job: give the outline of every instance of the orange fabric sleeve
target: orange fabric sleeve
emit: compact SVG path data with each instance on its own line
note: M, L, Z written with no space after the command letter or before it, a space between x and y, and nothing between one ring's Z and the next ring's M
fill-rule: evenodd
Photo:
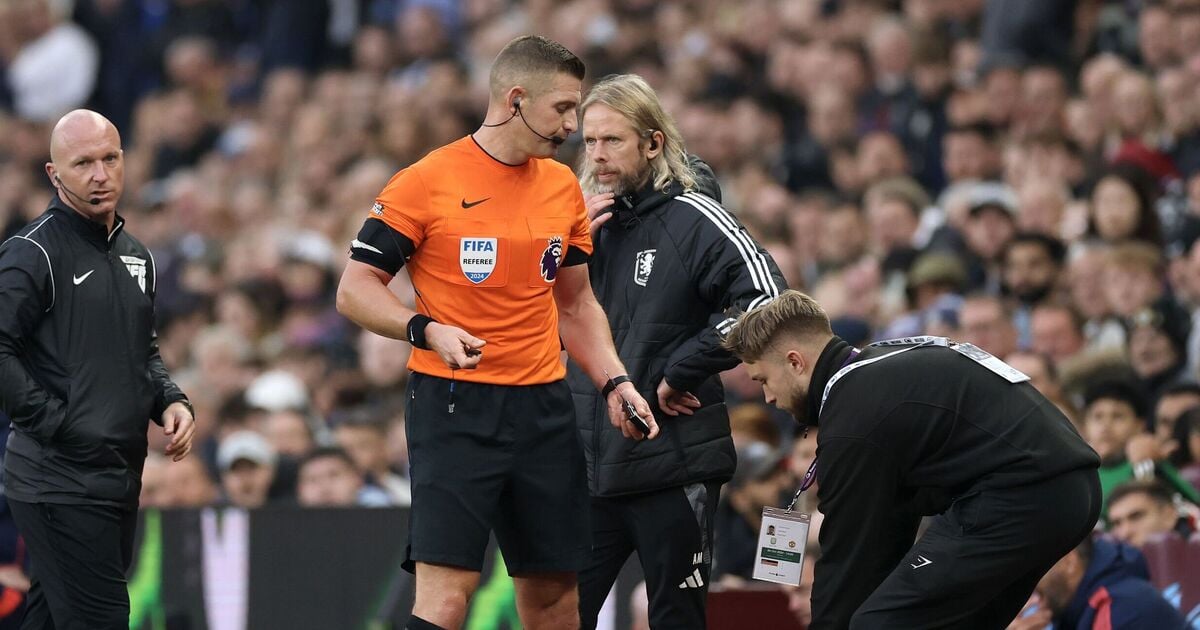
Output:
M376 217L411 240L415 247L419 247L425 238L426 228L432 219L429 201L429 195L420 174L416 169L409 167L396 173L380 193L371 212Z

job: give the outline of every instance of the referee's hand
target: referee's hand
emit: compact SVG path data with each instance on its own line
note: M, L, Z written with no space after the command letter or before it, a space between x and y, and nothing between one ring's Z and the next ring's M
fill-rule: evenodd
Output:
M473 336L460 328L431 321L425 328L426 341L430 348L437 353L446 365L452 369L475 369L482 359L482 348L486 345L486 341Z
M659 435L659 428L649 405L642 397L632 383L626 382L619 385L614 391L610 392L606 400L611 424L620 430L625 437L637 441L644 438L653 439ZM650 428L650 435L644 435L628 418L621 398L631 403L638 414Z

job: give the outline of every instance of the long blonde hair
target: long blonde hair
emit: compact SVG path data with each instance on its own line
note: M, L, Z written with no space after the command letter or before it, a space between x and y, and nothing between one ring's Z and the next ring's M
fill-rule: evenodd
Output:
M694 170L689 163L685 145L672 117L665 112L656 94L643 78L636 74L608 75L594 85L580 107L581 118L594 103L606 105L627 119L638 132L640 142L649 141L655 131L660 131L664 137L661 154L650 161L654 189L664 193L671 182L677 182L686 191L693 190L697 184ZM597 185L592 170L581 166L580 171L583 190L594 190ZM581 156L581 160L586 164L586 156Z

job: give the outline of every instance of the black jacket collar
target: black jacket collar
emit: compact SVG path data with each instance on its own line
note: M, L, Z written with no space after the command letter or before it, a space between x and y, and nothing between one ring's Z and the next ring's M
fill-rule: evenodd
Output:
M822 351L813 370L813 375L809 386L807 398L807 422L813 426L818 426L822 395L829 380L847 361L853 349L851 345L835 335L827 344Z
M123 230L124 220L119 214L115 215L113 231L109 233L106 226L86 218L76 210L64 203L60 197L56 195L49 204L48 210L53 211L63 216L67 223L72 229L86 240L95 244L105 250L109 249Z

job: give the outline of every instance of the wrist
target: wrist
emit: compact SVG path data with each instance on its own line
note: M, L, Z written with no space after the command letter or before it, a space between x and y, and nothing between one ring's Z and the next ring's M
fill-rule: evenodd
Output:
M627 374L620 374L609 379L602 388L602 394L605 399L620 385L624 383L631 383L631 380Z
M427 325L436 322L432 318L420 313L416 313L410 319L406 328L406 333L407 341L415 348L426 350L430 349L426 336Z

